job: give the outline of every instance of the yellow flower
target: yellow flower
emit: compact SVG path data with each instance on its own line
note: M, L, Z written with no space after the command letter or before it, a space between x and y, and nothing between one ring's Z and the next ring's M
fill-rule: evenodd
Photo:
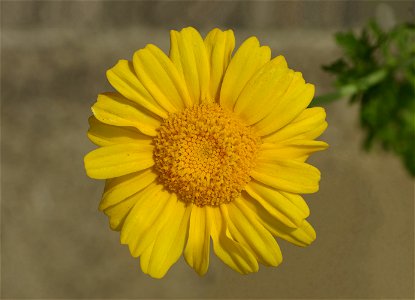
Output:
M232 269L244 274L258 271L258 262L268 267L281 264L282 256L275 236L299 246L307 246L316 238L315 231L305 219L309 216L309 208L300 194L317 192L320 178L319 170L305 162L311 153L325 149L329 146L324 142L314 140L327 128L323 108L307 108L314 95L314 86L305 82L301 73L290 70L283 56L271 59L270 47L260 45L256 37L247 38L231 58L235 43L233 31L211 30L204 40L194 28L185 28L179 32L171 30L171 45L169 57L153 44L135 52L132 61L121 60L107 72L107 78L116 91L100 94L92 109L88 134L91 141L101 147L85 155L85 166L88 176L107 181L99 208L109 217L111 229L121 231L121 243L128 245L132 256L140 258L141 270L153 277L161 279L182 254L187 262L200 275L207 273L211 239L215 254Z

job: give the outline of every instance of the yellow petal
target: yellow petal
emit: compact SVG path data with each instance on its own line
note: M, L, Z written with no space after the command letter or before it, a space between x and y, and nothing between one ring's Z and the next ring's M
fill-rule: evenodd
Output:
M118 94L116 93L104 93L99 95L96 103L92 107L92 112L98 120L109 125L122 126L130 126L136 128L146 135L154 136L157 134L156 130L160 125L160 119L150 112L142 108Z
M135 73L132 63L126 60L120 60L115 66L107 71L107 76L108 80L113 87L122 95L128 99L138 104L152 112L163 118L167 118L167 113L165 109L157 103L154 99L144 87L138 79Z
M226 208L229 216L229 232L243 245L256 254L258 261L267 266L278 266L282 261L282 255L279 247L276 241L269 231L264 228L257 219L255 214L245 205L243 199L236 199L225 206L221 206L222 213Z
M324 108L318 107L314 107L312 108L308 108L305 110L296 118L293 121L274 133L266 137L261 138L266 142L278 142L282 141L295 139L304 140L312 140L316 138L322 134L327 127L327 122L325 121L326 115Z
M154 278L162 278L173 264L179 259L183 252L188 232L188 227L192 205L188 205L181 201L176 201L174 206L171 209L170 215L166 216L167 220L160 230L152 248L151 255L148 259L143 260L146 264L140 262L141 267L143 272Z
M310 210L306 202L302 196L297 194L281 191L279 191L283 196L294 204L297 208L301 210L304 216L307 217L310 215Z
M266 186L252 179L245 188L247 193L254 199L262 206L273 216L278 219L287 226L294 228L299 227L304 219L308 216L303 210L299 208L294 204L287 198L277 190L276 190L271 187Z
M234 270L242 274L246 274L258 271L258 264L254 255L245 247L227 235L227 220L221 213L219 208L215 207L206 206L208 216L211 220L211 235L213 242L213 248L215 253L223 262Z
M141 197L129 214L124 223L121 233L120 240L122 244L128 244L130 252L133 257L138 257L154 242L161 227L165 224L166 220L165 216L172 207L171 202L172 197L170 193L166 191L161 191L162 186L158 185L155 193L154 189L151 194L147 194Z
M301 73L295 71L294 77L290 85L284 94L280 96L276 104L268 115L252 127L258 135L263 136L273 133L287 124L297 117L303 110L305 110L311 101L314 95L314 86L311 84L305 83Z
M208 58L210 63L210 75L209 98L217 101L219 98L220 91L222 83L223 77L230 61L232 52L235 46L235 38L232 30L222 31L216 28L208 33L204 41L207 53Z
M185 106L189 106L191 102L184 79L179 73L177 69L172 62L160 49L155 46L150 44L143 49L136 51L133 57L134 68L137 76L143 85L158 103L165 108L168 112L173 113L182 110Z
M106 146L116 144L130 143L138 140L147 142L149 145L152 141L152 138L148 136L143 134L134 128L132 127L122 127L110 125L103 123L99 121L93 115L88 119L90 127L87 134L89 139L95 144L99 146Z
M269 143L263 143L258 154L258 160L275 160L290 159L297 160L302 162L306 160L311 154L315 152L324 150L328 148L328 144L322 141L306 140L289 140L277 144Z
M275 236L283 239L298 246L304 247L309 245L316 239L316 234L312 226L305 220L301 223L300 227L296 228L291 228L283 224L279 219L274 217L265 209L258 203L254 201L248 201L244 203L249 207L249 208L257 217L260 223Z
M89 177L97 179L104 179L117 177L146 169L154 165L153 156L153 146L143 143L136 142L134 143L114 145L99 148L92 151L85 156L84 160L86 172Z
M298 246L305 247L311 244L316 238L316 233L314 229L310 223L305 219L302 224L298 229L292 230L282 226L277 226L276 224L269 230L275 233L275 235L285 240Z
M154 182L158 175L151 169L146 169L141 171L134 173L107 180L105 186L104 192L99 208L101 211L109 207L118 203L143 189L153 182Z
M109 218L110 228L117 231L121 230L122 227L125 219L134 205L136 204L137 199L134 197L130 197L119 203L104 210L104 212Z
M231 111L233 111L235 103L246 84L257 71L266 63L270 60L271 55L271 51L269 47L265 46L260 47L259 43L256 37L250 37L239 48L231 60L224 76L220 94L220 102L221 106Z
M176 67L182 74L186 82L187 88L189 92L192 103L197 104L209 101L208 95L210 72L210 66L206 50L204 45L203 40L198 31L191 27L186 27L179 32L172 30L170 33L171 39L170 58Z
M269 160L265 161L259 161L251 173L251 176L258 181L275 188L283 191L295 193L313 193L318 191L320 177L320 173L318 169L308 164L302 162L291 160Z
M282 96L286 91L292 80L294 75L293 71L288 69L286 61L283 56L278 56L266 64L256 72L254 76L248 81L237 100L234 107L234 112L244 120L247 125L251 125L261 120L280 106Z
M140 266L142 270L146 269L147 271L149 263L152 255L152 253L154 246L155 241L153 241L144 251L140 257Z
M187 243L184 252L184 256L187 262L198 274L202 276L207 272L209 264L210 238L210 224L211 220L206 216L207 212L205 207L199 207L194 205L191 212L189 228L189 235Z
M124 200L116 204L105 209L104 213L109 217L111 229L119 231L122 227L126 218L131 210L142 197L147 197L145 196L154 191L154 193L157 192L157 186L153 183L148 186L143 190Z

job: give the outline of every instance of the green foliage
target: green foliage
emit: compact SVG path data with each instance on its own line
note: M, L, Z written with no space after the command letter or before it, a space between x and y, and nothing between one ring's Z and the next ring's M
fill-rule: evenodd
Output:
M364 144L365 150L370 150L374 144L380 144L386 151L391 151L400 156L411 175L415 177L415 24L402 24L389 31L384 31L373 21L357 35L352 32L336 33L336 42L343 49L344 57L338 59L328 66L323 66L323 69L337 76L336 84L337 92L317 98L313 105L323 104L345 96L349 97L351 103L360 103L360 122L366 133Z

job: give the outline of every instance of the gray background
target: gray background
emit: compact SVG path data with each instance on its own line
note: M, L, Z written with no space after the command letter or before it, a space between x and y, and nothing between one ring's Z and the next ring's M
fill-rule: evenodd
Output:
M198 297L269 298L414 298L414 198L413 181L404 170L397 158L378 149L368 155L359 147L363 136L358 124L358 108L341 101L327 105L329 127L322 139L331 144L329 150L314 156L310 161L322 170L321 192L306 197L311 209L310 222L315 226L318 237L313 245L304 249L280 241L285 261L277 268L261 268L260 273L244 276L235 273L212 255L209 273L202 279L181 259L162 280L154 280L141 273L138 260L130 257L127 247L120 245L118 233L110 231L106 217L97 209L104 182L87 179L83 166L83 156L94 147L86 138L87 124L90 108L98 93L111 90L105 78L105 71L121 59L130 59L135 50L144 47L146 43L154 43L168 51L169 29L178 29L188 25L196 26L203 33L216 26L235 29L238 44L250 35L256 35L262 43L270 45L274 55L284 54L291 68L302 71L306 80L315 84L318 95L330 91L333 78L322 72L321 67L341 55L331 36L335 31L362 27L370 17L378 16L385 27L390 26L396 20L410 20L413 16L413 4L409 2L265 2L155 2L75 1L70 2L1 1L1 298L114 298L159 297L194 298Z

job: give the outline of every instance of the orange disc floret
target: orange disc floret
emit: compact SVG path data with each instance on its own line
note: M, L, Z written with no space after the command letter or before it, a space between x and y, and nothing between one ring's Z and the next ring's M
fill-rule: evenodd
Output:
M161 125L158 130L158 134L154 139L154 155L155 167L159 174L159 179L167 189L179 195L180 200L202 206L209 205L214 206L230 202L239 196L243 188L250 181L250 171L254 165L257 152L260 145L260 139L233 114L214 103L210 103L191 107L175 114L171 114Z

